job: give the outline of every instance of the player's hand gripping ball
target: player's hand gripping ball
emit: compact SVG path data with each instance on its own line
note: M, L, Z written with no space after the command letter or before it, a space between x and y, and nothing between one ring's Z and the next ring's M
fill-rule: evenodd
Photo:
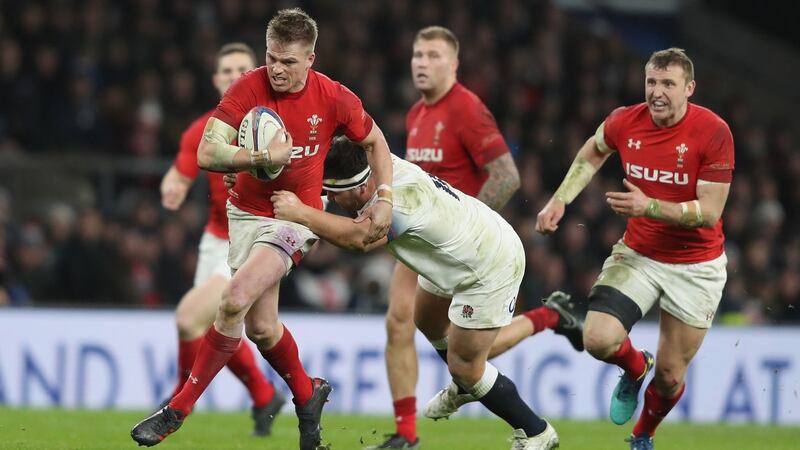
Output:
M276 112L266 107L260 106L256 106L249 111L242 120L238 132L238 145L252 152L254 151L262 153L267 161L266 149L276 132L281 132L280 142L286 142L286 136L283 131L285 127L283 122ZM283 165L271 165L265 164L264 166L251 169L250 174L258 179L265 181L275 180L283 170Z

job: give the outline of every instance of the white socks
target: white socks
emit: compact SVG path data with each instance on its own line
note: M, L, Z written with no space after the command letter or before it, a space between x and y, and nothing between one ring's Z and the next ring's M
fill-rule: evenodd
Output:
M473 386L467 389L466 390L477 399L480 399L488 393L494 385L498 377L498 369L490 363L486 362L485 370L479 381Z

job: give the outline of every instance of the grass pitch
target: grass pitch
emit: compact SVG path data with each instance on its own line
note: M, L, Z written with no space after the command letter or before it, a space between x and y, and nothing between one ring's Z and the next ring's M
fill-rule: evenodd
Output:
M129 436L130 428L145 416L144 412L39 410L0 408L0 449L134 449L137 445ZM296 449L298 440L295 417L289 412L277 417L271 438L254 438L249 435L252 424L246 413L200 413L192 414L179 431L158 445L158 449L239 449L284 450ZM744 425L699 425L667 423L660 428L656 440L657 450L795 450L800 448L800 428ZM480 450L509 449L511 431L507 425L495 418L460 418L435 422L420 417L418 429L422 440L422 450ZM384 432L393 431L393 419L388 417L356 416L328 414L323 417L323 442L332 450L354 450L382 441ZM561 439L561 448L568 450L623 450L628 448L623 439L630 430L630 425L618 427L608 422L553 421Z

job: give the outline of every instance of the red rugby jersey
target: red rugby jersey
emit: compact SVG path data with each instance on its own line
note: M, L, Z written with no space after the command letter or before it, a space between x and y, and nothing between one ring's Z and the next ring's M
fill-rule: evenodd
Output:
M457 82L444 97L432 105L427 105L420 99L408 112L406 120L407 144L405 159L418 165L426 171L439 177L468 195L476 197L489 175L482 167L509 150L492 114L477 96Z
M265 106L277 112L293 139L291 163L285 167L279 177L271 181L260 181L246 172L239 173L236 184L231 191L231 202L237 207L252 214L268 217L274 216L270 199L274 191L287 190L295 193L305 204L321 209L322 178L324 161L329 150L330 144L338 129L353 141L359 142L367 137L373 126L372 118L366 113L359 98L343 85L320 73L310 70L304 90L294 93L279 93L274 91L269 83L267 66L262 66L245 74L230 87L212 115L238 130L241 121L248 111L256 106Z
M173 165L179 173L192 179L196 178L200 170L197 163L197 151L206 123L214 111L213 108L191 123L183 133L181 137L179 151L174 161ZM206 231L222 239L228 240L228 225L226 209L226 203L228 196L227 190L224 185L222 173L206 172L209 185L208 216Z
M734 145L729 127L720 117L708 109L689 103L684 117L672 127L660 128L653 121L646 103L615 109L604 122L604 142L610 148L618 151L627 179L642 190L648 197L678 203L697 199L696 190L698 180L725 183L731 183L734 166ZM711 228L685 228L658 220L642 217L628 219L624 242L634 250L655 260L667 263L694 263L708 261L719 257L724 250L724 236L721 220Z

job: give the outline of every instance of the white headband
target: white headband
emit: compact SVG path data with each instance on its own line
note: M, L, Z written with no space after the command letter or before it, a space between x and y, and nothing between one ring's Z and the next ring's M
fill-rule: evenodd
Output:
M328 191L339 192L346 191L362 185L367 181L371 173L371 169L368 165L364 170L350 178L342 179L334 179L332 178L323 180L323 188Z

